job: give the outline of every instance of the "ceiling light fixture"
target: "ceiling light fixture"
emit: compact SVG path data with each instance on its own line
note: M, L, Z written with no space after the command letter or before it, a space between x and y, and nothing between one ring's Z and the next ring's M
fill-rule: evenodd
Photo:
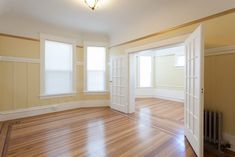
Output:
M84 0L84 1L88 6L90 8L93 10L95 10L98 4L99 0Z

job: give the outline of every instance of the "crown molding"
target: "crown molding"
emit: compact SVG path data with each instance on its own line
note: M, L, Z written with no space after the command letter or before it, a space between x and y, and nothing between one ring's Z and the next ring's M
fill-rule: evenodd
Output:
M205 56L209 56L218 55L228 54L235 53L235 45L231 45L233 46L227 46L214 48L208 49L205 50Z

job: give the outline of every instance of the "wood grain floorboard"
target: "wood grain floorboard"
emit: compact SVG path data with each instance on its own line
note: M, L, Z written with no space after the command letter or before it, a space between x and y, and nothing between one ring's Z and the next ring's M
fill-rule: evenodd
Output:
M136 114L123 114L115 111L109 108L95 108L79 109L49 114L15 120L18 122L11 126L12 127L9 138L7 142L6 156L11 157L120 157L194 157L196 156L191 147L183 135L183 130L182 126L183 122L182 107L179 103L157 99L148 99L146 100L137 100L136 105Z
M184 139L184 108L183 103L153 98L149 99L137 99L136 102L136 113L132 114L129 114L129 116L137 120L139 123L143 123L147 125L156 127L166 131L167 132L180 137Z
M11 129L11 125L10 122L5 122L1 124L3 125L2 126L0 134L0 152L1 156L6 156L8 147L8 143L10 138Z

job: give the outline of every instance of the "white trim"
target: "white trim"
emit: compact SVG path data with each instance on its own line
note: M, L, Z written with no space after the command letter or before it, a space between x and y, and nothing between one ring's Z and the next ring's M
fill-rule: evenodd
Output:
M29 63L36 64L40 64L40 59L36 59L21 57L4 56L0 56L0 61L13 62ZM85 64L81 61L77 61L76 64L78 66L82 66Z
M231 148L228 149L234 152L235 152L235 136L233 135L231 135L227 133L223 133L223 139L226 143L227 142L231 144Z
M87 95L100 94L106 94L110 91L106 90L104 91L83 91L83 93L85 93Z
M128 55L129 60L127 61L129 61L129 65L127 64L128 67L126 68L130 68L127 70L129 70L127 74L126 74L128 79L126 83L127 85L128 96L127 97L128 101L126 105L127 105L127 110L128 108L127 112L130 113L134 113L135 111L135 101L136 91L135 89L137 85L136 85L138 80L136 80L136 72L138 72L136 65L137 63L137 58L135 54L136 53L133 53Z
M100 107L104 107L109 106L109 100L83 100L85 101L80 101L65 103L48 105L46 106L41 106L24 109L22 109L11 111L6 111L0 112L0 121L4 121L16 119L21 118L28 117L50 113L68 110L80 108Z
M162 96L157 95L153 98L156 98L166 100L174 101L177 102L181 102L184 106L184 100L183 99L179 99L175 98Z
M76 96L76 92L70 92L72 93L67 93L55 94L41 95L40 94L40 99L46 99L55 98L69 96Z
M39 64L40 63L40 59L34 59L21 57L17 57L5 56L0 56L0 61L16 62L28 63Z
M235 45L231 45L233 46L217 47L219 48L206 49L205 54L205 56L220 55L228 54L233 53L235 53Z
M73 40L56 36L43 34L40 34L40 98L45 96L46 97L48 96L45 93L45 73L45 40L58 42L65 43L72 45L73 49L72 52L73 50L73 81L72 79L73 85L73 91L71 92L76 93L77 91L77 78L76 69L77 65L76 48L76 42ZM54 94L58 96L61 94ZM64 94L61 96L65 96L65 94ZM68 93L68 94L72 94L70 93ZM67 96L67 92L66 94Z
M180 86L172 85L173 86L169 85L157 85L157 88L161 88L172 89L177 89L175 88L180 89L184 89L184 86Z

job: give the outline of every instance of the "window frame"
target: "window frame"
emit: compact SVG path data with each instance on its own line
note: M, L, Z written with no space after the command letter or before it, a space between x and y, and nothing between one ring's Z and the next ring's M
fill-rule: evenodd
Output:
M73 40L56 36L44 34L40 34L40 99L45 99L61 97L70 96L75 96L77 92L76 79L77 79L76 75L76 64L77 60L76 53L76 44L75 40ZM73 49L72 51L73 69L73 78L72 82L73 86L73 90L71 92L67 93L50 94L46 94L45 91L45 44L46 40L56 42L68 44L71 44Z
M155 67L154 69L155 65L155 57L153 56L148 56L151 57L151 77L150 75L151 79L151 85L148 87L141 87L140 84L140 59L141 55L139 56L137 56L137 88L141 89L154 88L154 75L155 71L154 73Z
M83 93L88 94L105 94L109 91L108 88L108 59L109 61L108 54L108 50L107 45L106 43L92 42L84 42L84 88ZM100 91L88 91L87 86L88 88L87 74L88 76L87 71L88 71L87 66L88 62L87 64L87 48L89 47L101 47L105 48L105 54L106 52L105 57L105 85L104 90Z

